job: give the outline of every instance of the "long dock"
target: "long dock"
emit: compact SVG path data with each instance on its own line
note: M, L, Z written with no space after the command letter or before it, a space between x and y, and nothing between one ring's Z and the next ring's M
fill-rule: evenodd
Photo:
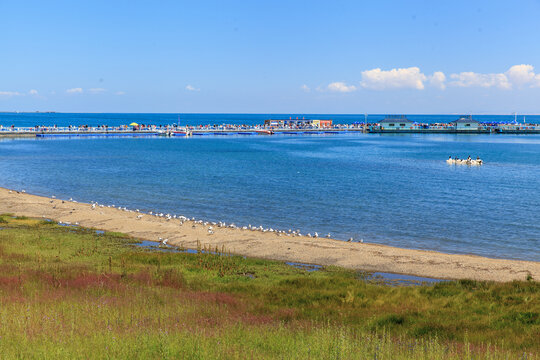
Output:
M540 134L540 125L532 125L520 128L516 127L510 128L506 126L483 126L482 128L466 130L447 127L443 128L437 127L429 128L417 127L398 129L392 129L382 128L376 124L366 125L336 125L325 128L290 128L236 127L215 128L209 127L181 129L175 127L156 129L131 130L127 129L115 130L104 130L93 128L88 129L70 128L59 129L49 128L45 129L25 128L8 128L0 129L0 138L50 138L89 137L145 137L166 136L170 137L203 136L216 136L239 135L247 136L254 135L321 135L355 133L388 134Z
M41 138L57 138L80 137L137 137L154 136L183 137L187 136L238 135L262 135L285 134L295 135L304 134L311 135L367 132L367 129L359 127L360 128L328 129L248 129L193 129L178 131L174 129L156 130L149 131L145 130L114 131L72 130L59 131L51 130L33 130L33 128L25 129L6 130L0 131L0 138L30 138L34 137Z

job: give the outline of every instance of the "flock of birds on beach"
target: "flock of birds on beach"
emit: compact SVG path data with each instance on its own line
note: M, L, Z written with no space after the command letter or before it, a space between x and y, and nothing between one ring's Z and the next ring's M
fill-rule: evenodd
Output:
M189 218L185 216L159 212L150 211L146 213L138 209L133 210L126 207L116 207L116 205L105 205L91 200L90 205L91 209L94 210L101 208L113 208L118 210L137 214L135 219L140 220L146 215L158 218L164 219L167 221L174 220L179 220L179 225L182 226L186 222L191 222L194 229L199 225L207 228L207 235L213 235L215 227L219 228L258 231L264 233L273 233L278 236L299 237L305 236L309 238L319 238L320 236L318 232L303 234L298 230L289 229L287 230L282 230L270 228L265 228L262 226L253 226L250 224L246 226L238 226L233 223L229 224L221 221L217 222L204 221L193 217ZM159 237L158 241L162 245L167 245L169 239ZM363 243L363 239L356 240L351 236L346 242L358 242ZM56 196L51 196L50 203L54 203ZM78 202L71 197L68 201L74 203ZM324 237L329 239L331 238L331 234L329 233ZM25 189L20 191L15 191L18 193L26 193ZM13 193L13 191L9 189L9 193ZM56 210L56 204L52 207ZM66 200L61 200L63 204Z
M188 218L186 216L166 213L149 211L148 213L141 212L139 209L131 210L126 207L117 207L114 205L107 205L99 204L96 202L91 202L91 207L93 210L97 207L117 208L119 210L128 212L137 213L136 218L137 220L141 220L145 214L158 218L163 218L167 221L174 219L179 220L179 225L182 226L186 222L192 222L192 228L197 228L197 225L201 225L207 228L208 235L213 235L215 228L213 227L222 228L256 231L264 233L273 233L279 236L288 236L297 237L306 236L309 238L319 238L320 236L318 232L303 234L297 229L280 230L271 228L265 228L262 226L253 226L250 224L246 226L238 226L233 223L229 224L221 221L217 222L206 221L194 218L195 217ZM167 245L169 239L159 237L158 240L161 245ZM346 241L351 242L355 242L355 238L351 237ZM331 234L329 232L325 237L329 239L331 238ZM356 242L363 243L363 238Z

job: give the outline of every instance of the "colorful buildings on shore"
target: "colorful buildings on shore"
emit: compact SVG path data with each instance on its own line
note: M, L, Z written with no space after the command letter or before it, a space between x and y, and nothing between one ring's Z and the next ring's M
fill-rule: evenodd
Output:
M264 121L264 127L289 128L328 128L332 126L332 120L330 119L295 119L289 118L291 119L268 119Z

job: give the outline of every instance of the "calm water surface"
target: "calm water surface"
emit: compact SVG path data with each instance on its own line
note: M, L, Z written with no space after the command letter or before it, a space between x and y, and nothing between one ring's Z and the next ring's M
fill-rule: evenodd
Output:
M540 135L406 135L344 134L340 135L295 135L174 138L116 138L0 140L0 185L38 194L111 204L150 211L156 210L211 220L221 220L242 225L252 224L284 229L295 228L305 233L316 231L342 239L351 237L394 246L540 261ZM479 156L487 162L482 167L450 166L443 161L450 156Z

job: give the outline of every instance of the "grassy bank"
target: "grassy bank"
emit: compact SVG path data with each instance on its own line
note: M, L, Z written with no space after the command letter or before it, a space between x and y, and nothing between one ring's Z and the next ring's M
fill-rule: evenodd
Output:
M309 272L277 262L201 252L194 254L158 252L132 246L137 240L115 233L99 234L92 230L58 225L51 222L0 215L0 358L191 358L195 359L228 358L268 358L399 359L524 358L536 358L540 347L540 284L536 282L491 283L468 281L450 282L418 287L393 287L375 284L365 280L366 274L335 268ZM215 253L226 253L225 249L210 249Z

